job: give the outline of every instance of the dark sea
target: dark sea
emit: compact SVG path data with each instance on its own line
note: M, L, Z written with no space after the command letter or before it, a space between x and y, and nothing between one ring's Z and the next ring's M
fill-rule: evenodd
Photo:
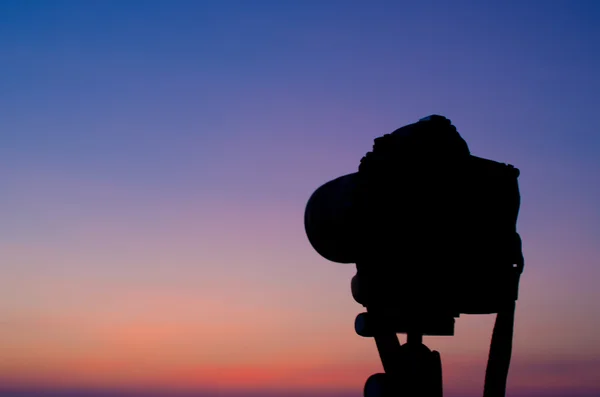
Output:
M215 391L179 392L162 391L158 392L149 390L145 391L128 392L108 390L28 390L6 389L0 388L0 397L363 397L362 390L357 390L356 393L350 392L339 393L323 392L316 391L312 392L226 392ZM515 393L507 392L506 397L600 397L600 393L596 391L571 393L567 391L553 391L549 390L544 392L528 393ZM444 393L444 397L480 397L481 394L462 395L451 393Z
M104 390L42 390L4 389L0 388L0 397L362 397L362 390L357 390L356 393L347 392L343 393L317 392L254 392L206 391L184 392L155 391L149 390L130 392L132 391Z

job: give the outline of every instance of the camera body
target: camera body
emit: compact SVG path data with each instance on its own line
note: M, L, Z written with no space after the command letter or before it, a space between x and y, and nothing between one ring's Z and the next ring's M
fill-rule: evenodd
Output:
M523 268L521 241L516 229L520 200L518 181L519 171L512 166L471 155L467 145L449 120L441 116L433 115L376 139L373 149L361 161L358 172L343 176L326 183L314 192L308 202L305 213L305 229L311 245L323 257L334 262L356 263L363 297L361 303L372 312L391 313L413 324L422 324L439 319L457 317L461 314L481 314L496 313L517 299L519 279Z

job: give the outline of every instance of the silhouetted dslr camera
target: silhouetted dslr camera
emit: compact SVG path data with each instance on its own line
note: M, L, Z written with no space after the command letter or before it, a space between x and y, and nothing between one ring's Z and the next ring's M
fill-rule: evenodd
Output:
M462 314L479 314L496 313L515 302L523 263L520 238L516 229L520 200L518 184L519 170L512 166L471 155L467 145L450 121L444 117L433 115L376 139L372 150L361 160L358 172L343 176L326 183L314 192L308 202L305 213L305 227L308 238L315 250L326 259L342 263L356 263L361 286L359 302L393 322L397 332L406 332L410 329L428 335L452 335L454 318Z

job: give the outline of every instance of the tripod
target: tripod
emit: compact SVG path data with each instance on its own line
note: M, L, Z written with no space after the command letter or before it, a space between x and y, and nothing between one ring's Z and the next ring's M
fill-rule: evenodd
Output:
M358 335L365 337L373 337L385 372L372 375L367 381L364 388L364 397L443 397L442 369L441 358L439 352L430 350L423 342L423 333L416 330L407 331L407 342L401 345L396 334L396 330L388 324L383 324L370 313L362 313L357 316L355 323L355 330ZM446 335L448 332L439 332Z
M403 327L401 323L385 323L369 312L358 314L355 323L355 332L361 336L374 338L385 373L373 374L366 382L364 389L364 397L443 397L443 382L441 356L439 352L430 350L423 342L423 328L417 330ZM515 303L498 312L493 332L486 374L483 397L504 397L512 351L515 308ZM450 318L443 322L439 322L426 332L431 335L452 335L454 330L454 318ZM397 332L406 332L408 341L402 346L397 337Z

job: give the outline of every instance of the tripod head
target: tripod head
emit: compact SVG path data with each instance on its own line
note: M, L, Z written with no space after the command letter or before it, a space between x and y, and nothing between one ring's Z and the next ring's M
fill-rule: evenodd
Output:
M356 264L357 274L353 282L353 297L366 308L367 312L357 318L356 329L359 335L381 337L385 334L407 333L411 339L420 341L421 335L454 335L454 318L464 314L484 314L509 312L517 299L519 279L523 269L521 241L516 229L520 200L518 181L519 171L512 166L471 155L467 144L449 120L442 116L432 115L376 139L372 150L363 157L356 172L339 177L324 184L313 193L308 202L305 213L305 229L311 245L322 257L335 262Z

